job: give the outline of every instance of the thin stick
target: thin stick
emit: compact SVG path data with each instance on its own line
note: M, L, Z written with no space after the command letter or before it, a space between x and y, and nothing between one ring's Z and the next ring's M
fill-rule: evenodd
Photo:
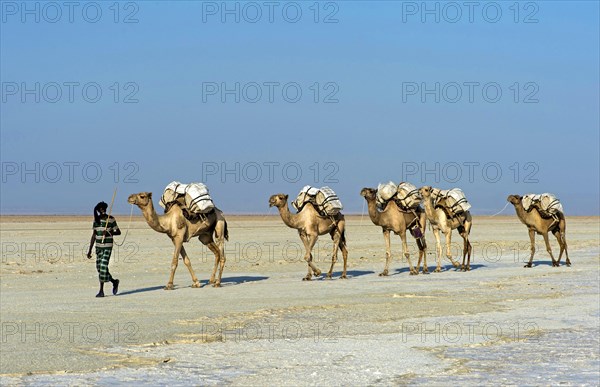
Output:
M109 213L106 222L105 228L103 234L102 242L100 243L104 243L105 238L106 234L105 236L108 226L110 217L112 213L113 206L117 191L117 187L116 186L112 197L112 198L109 210Z

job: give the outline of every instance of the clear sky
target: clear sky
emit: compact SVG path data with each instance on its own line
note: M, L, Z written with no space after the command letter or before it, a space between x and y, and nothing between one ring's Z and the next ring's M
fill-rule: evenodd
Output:
M115 213L129 213L128 194L143 191L154 191L155 203L170 180L206 182L217 205L226 213L268 213L268 196L281 192L295 196L304 185L331 186L341 198L347 213L360 213L363 207L360 188L391 180L444 188L461 187L466 194L475 214L492 214L504 207L508 193L553 192L561 199L567 215L599 215L599 2L403 2L399 1L273 2L140 1L136 2L1 2L0 44L2 95L0 120L2 175L0 213L89 214L97 201L110 201L114 188L118 186Z

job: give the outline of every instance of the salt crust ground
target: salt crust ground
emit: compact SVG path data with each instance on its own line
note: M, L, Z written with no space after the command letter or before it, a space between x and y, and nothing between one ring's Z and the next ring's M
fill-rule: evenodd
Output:
M472 236L475 252L470 273L457 272L444 260L445 272L409 277L406 262L401 256L399 238L393 239L394 257L391 277L378 277L384 258L382 232L365 216L348 218L349 279L300 281L306 272L296 231L286 228L278 217L228 217L231 237L222 288L192 289L189 274L181 262L176 275L176 291L164 291L172 251L169 239L150 230L144 222L136 218L123 246L115 248L110 270L122 281L120 296L96 299L96 266L82 255L91 234L88 218L51 217L38 219L10 217L1 218L2 261L0 265L0 384L4 385L227 384L240 385L277 384L285 385L410 384L440 385L459 384L597 385L600 375L599 218L568 218L567 234L573 267L552 268L539 236L535 268L523 269L522 261L528 258L526 229L515 217L475 218ZM212 255L193 240L187 248L198 276L206 284L212 265ZM325 271L329 264L330 245L323 238L315 253L319 268ZM428 231L430 270L434 268L433 235ZM121 228L127 229L127 218L120 218ZM341 258L333 272L339 278ZM414 265L415 245L410 241Z

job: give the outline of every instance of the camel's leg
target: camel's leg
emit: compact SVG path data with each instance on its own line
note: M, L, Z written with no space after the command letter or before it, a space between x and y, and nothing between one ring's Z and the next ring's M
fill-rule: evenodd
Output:
M464 271L470 271L470 260L472 247L469 240L469 236L471 227L471 223L468 219L464 221L462 229L459 226L460 235L463 239L463 252L461 270ZM466 264L464 263L466 259Z
M426 242L425 238L426 226L426 222L427 220L426 215L423 211L420 216L419 221L419 226L422 233L422 240L420 243L417 239L417 246L419 250L419 257L418 264L416 268L418 273L421 266L421 260L423 260L423 273L429 273L427 264L426 255Z
M435 272L441 272L441 259L442 251L440 237L440 232L439 228L435 227L433 229L434 236L436 240L436 250L437 266L435 270Z
M416 267L417 273L420 271L422 259L423 258L421 249L419 252L418 261ZM424 274L428 273L426 262L424 263L423 272Z
M213 254L214 254L215 258L213 269L209 282L209 284L215 284L215 279L217 267L220 259L219 254L219 250L217 246L214 242L212 235L208 234L201 234L198 238L204 245L208 247Z
M211 241L212 242L206 245L212 251L215 256L215 261L212 273L209 282L214 287L221 287L221 280L224 267L226 260L223 247L220 243L216 243ZM217 274L217 268L219 268L219 273L217 278L216 272Z
M308 243L307 235L299 231L299 235L301 240L305 247L305 251L306 251ZM308 267L308 272L307 277L308 277L312 278L313 274L313 272L309 264ZM306 281L306 277L302 279ZM311 259L312 261L312 257L311 255Z
M463 239L464 242L463 251L462 265L461 270L463 271L470 271L470 260L472 247L470 243L468 238L468 234L464 231L461 235ZM465 264L465 260L467 259L466 266Z
M217 244L219 255L219 274L217 279L213 286L214 287L220 287L221 285L221 281L226 259L224 248L225 241L223 232L219 234L217 234Z
M317 240L318 236L314 235L306 235L303 239L305 246L306 250L304 259L308 262L308 271L307 275L303 280L311 280L312 274L316 277L320 275L321 271L314 265L313 261L312 250Z
M560 232L561 231L557 230L553 232L553 234L556 238L559 245L559 254L557 262L560 267L560 263L564 250L564 248Z
M452 257L451 246L452 229L448 228L444 233L445 238L446 256L452 263L454 267L458 268L459 266L458 261L454 261Z
M567 245L566 238L566 220L563 218L559 224L559 229L562 242L566 256L566 265L571 267L571 263L569 258Z
M560 234L562 242L563 247L565 252L566 258L566 264L567 266L571 266L571 263L569 258L567 245L566 238L566 233L564 229L560 231Z
M337 261L337 257L338 249L340 244L341 236L339 232L338 233L337 228L331 232L331 236L333 241L333 249L331 266L329 271L327 274L327 278L331 279L334 266Z
M548 233L543 233L543 235L546 246L547 251L550 256L552 260L552 265L553 267L557 267L559 266L557 261L555 260L553 255L552 252L549 240Z
M223 249L215 242L212 241L206 245L212 251L215 256L215 261L212 273L209 282L214 287L221 287L221 279L224 266L226 260ZM219 268L219 274L217 278L216 272L217 274L217 268Z
M535 252L535 230L531 229L529 229L530 247L530 257L529 261L524 267L528 268L532 268L533 259Z
M175 247L172 260L170 271L170 275L169 280L167 284L163 290L173 290L174 288L173 284L175 272L177 267L180 253L183 246L183 241L180 239L172 239L173 243Z
M418 263L416 267L417 274L420 270L421 266L421 262L423 261L423 272L424 274L428 274L429 272L426 260L426 251L424 247L423 249L419 249L419 252Z
M429 272L427 262L427 251L426 247L424 247L420 250L419 251L419 261L421 260L421 256L423 259L423 263L424 261L423 268L423 273L428 274Z
M555 236L558 242L560 247L560 251L558 261L559 266L560 264L561 258L564 250L566 257L566 264L567 266L571 266L571 262L570 262L568 254L566 238L566 234L564 228L564 220L562 220L559 229L557 229L554 233Z
M343 279L347 279L347 265L348 251L347 249L345 240L340 241L340 250L342 251L343 261L343 270L342 274L340 278Z
M400 232L400 237L402 241L402 245L403 253L407 260L409 265L410 275L417 275L419 270L414 268L410 259L410 254L408 250L408 248L406 236L406 230L403 231L405 232Z
M383 272L380 273L379 276L388 276L389 272L389 265L392 258L391 247L390 235L390 231L384 229L383 232L384 239L386 247L386 260Z
M181 253L180 251L184 263L188 269L191 275L193 281L192 288L198 288L201 286L199 281L195 274L191 264L191 262L188 256L184 247L182 245L181 249Z

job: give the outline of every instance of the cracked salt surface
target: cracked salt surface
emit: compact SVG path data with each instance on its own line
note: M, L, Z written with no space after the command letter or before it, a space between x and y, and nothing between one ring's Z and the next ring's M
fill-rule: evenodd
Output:
M460 366L453 372L452 368L441 374L431 374L410 379L410 384L439 385L485 384L517 385L525 383L529 385L582 385L597 386L600 382L600 361L598 354L600 343L597 330L576 330L568 332L550 332L542 335L537 339L526 343L513 342L476 348L470 347L452 347L445 350L443 356L447 359L454 359Z
M131 349L115 348L112 352L163 359L157 366L134 369L126 368L84 374L42 375L4 381L32 385L58 384L63 385L91 385L108 386L133 384L143 386L190 384L210 385L225 384L244 385L267 384L290 385L395 384L404 382L416 385L491 384L516 385L524 383L536 385L597 385L600 377L598 351L600 343L596 329L548 332L527 340L485 343L481 345L463 344L471 339L464 337L462 345L439 347L431 344L432 351L416 350L410 340L403 340L397 335L383 335L379 337L340 338L337 343L323 344L310 339L300 339L294 342L284 341L275 344L266 340L255 342L224 342L205 344L182 344L158 346L148 349Z

